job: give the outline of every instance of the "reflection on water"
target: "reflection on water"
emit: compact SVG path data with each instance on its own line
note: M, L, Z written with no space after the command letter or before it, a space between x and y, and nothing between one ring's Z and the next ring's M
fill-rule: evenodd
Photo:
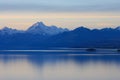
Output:
M27 54L19 53L20 54L16 53L12 54L0 55L0 80L120 80L120 55L78 55L78 52L77 55L73 55L60 53L48 54L50 53L39 53L41 54L33 53L25 53ZM34 55L31 55L32 54Z

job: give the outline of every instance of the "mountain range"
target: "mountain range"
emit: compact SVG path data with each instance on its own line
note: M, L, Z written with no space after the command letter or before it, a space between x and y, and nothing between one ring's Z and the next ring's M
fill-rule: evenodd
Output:
M6 34L13 35L11 34L22 33L29 33L33 34L46 35L55 35L66 31L70 31L66 28L64 30L63 28L59 28L55 26L47 26L42 22L38 22L36 23L31 26L26 30L22 31L24 30L18 30L7 27L4 27L4 28L0 30L0 36L2 33L2 35Z
M57 47L61 47L84 48L94 48L120 48L120 27L112 28L94 29L90 29L83 26L77 28L73 30L70 30L66 28L59 28L56 26L47 26L42 22L38 22L34 24L26 30L18 30L6 27L0 30L0 49L37 49L48 48Z

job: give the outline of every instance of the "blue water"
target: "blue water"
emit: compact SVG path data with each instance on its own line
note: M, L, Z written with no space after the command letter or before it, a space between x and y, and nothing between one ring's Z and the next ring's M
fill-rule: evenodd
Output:
M1 51L0 54L0 80L120 80L120 56L117 52L117 54L106 53L108 54L103 54L104 52L96 54L93 52L87 52L69 51L47 51Z

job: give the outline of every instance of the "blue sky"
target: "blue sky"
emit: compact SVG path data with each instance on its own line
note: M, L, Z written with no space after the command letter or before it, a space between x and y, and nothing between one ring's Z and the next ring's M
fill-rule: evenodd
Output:
M46 23L48 25L56 25L60 27L66 27L72 29L79 26L86 26L92 28L113 27L118 26L119 26L120 17L119 12L120 14L120 1L118 0L0 0L0 28L5 27L3 26L8 26L19 29L27 29L29 26L38 21L42 21Z

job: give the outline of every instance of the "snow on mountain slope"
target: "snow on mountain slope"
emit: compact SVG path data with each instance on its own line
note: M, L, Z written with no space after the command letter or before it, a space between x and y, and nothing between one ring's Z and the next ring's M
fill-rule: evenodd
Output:
M1 35L9 34L10 35L18 33L23 33L25 31L13 29L8 27L5 27L1 29L0 32Z
M68 29L58 28L55 26L47 26L42 22L38 22L34 24L29 28L28 28L26 32L35 34L48 35L53 35L58 34L63 32L68 31Z
M61 33L66 31L70 31L69 30L65 28L66 29L55 27L57 26L47 26L42 22L38 22L34 24L25 31L14 29L8 27L4 27L4 28L0 30L0 34L3 34L1 35L7 34L11 35L17 33L29 33L34 34L47 35L53 35Z

